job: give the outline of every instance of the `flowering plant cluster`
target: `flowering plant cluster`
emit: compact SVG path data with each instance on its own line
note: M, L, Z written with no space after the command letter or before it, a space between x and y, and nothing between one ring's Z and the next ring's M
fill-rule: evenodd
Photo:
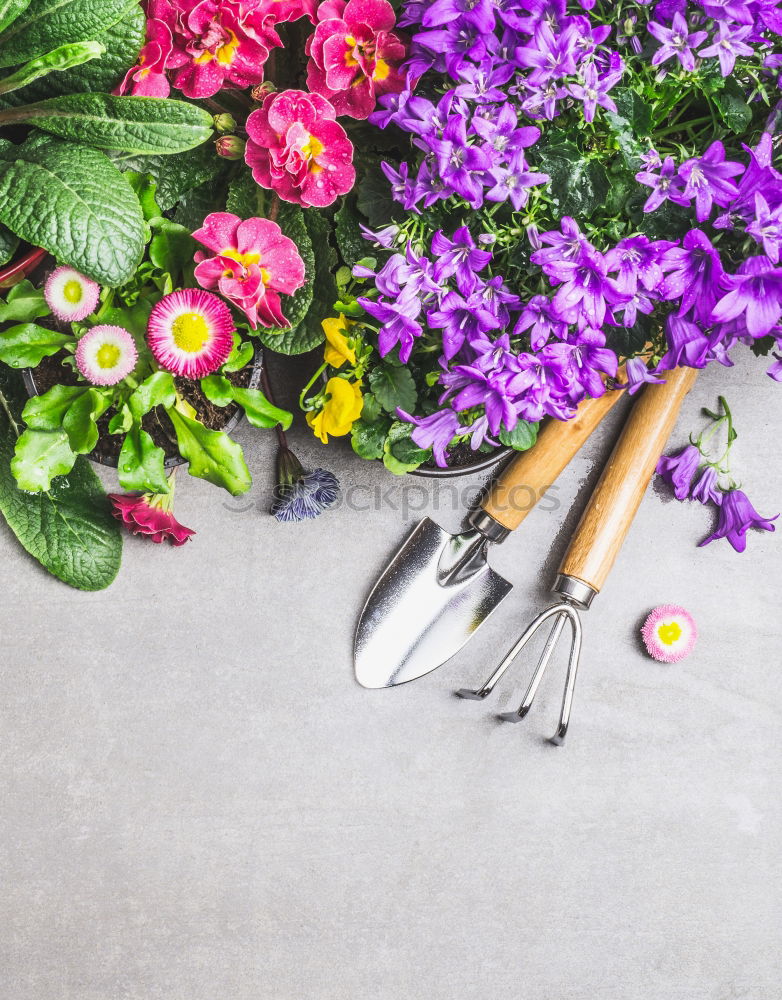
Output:
M399 23L412 35L403 91L382 97L371 120L405 151L382 164L392 206L361 219L371 260L353 261L356 283L341 304L354 340L372 351L361 373L366 408L351 428L355 448L374 456L387 447L445 466L466 443L478 451L501 444L528 448L540 418L569 419L582 397L599 395L618 372L631 393L678 365L730 364L734 346L744 344L773 357L769 375L782 380L782 364L774 353L782 342L782 175L775 165L782 119L780 86L782 15L775 0L744 3L517 0L499 2L404 2ZM372 382L399 386L378 405ZM303 401L315 411L329 401L322 392ZM399 423L407 426L408 443L399 446ZM331 377L354 378L344 367Z

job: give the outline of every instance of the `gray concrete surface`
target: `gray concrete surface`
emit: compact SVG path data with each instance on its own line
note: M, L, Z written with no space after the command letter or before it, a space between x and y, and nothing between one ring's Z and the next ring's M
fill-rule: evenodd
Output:
M558 751L545 743L558 709L563 666L552 672L530 717L519 727L495 723L492 712L516 702L529 664L492 704L459 702L451 691L482 678L545 594L557 558L618 429L616 413L560 482L558 510L536 512L496 556L495 566L516 585L502 609L451 664L404 688L369 693L353 682L351 634L367 589L421 511L400 511L403 484L339 448L325 450L300 427L294 438L302 458L334 467L345 484L389 490L381 510L340 509L306 526L278 526L268 515L273 436L242 427L241 436L257 479L249 506L185 476L180 482L178 514L199 536L181 551L128 540L121 578L103 595L76 594L38 570L0 526L2 764L0 816L0 997L4 1000L413 1000L777 1000L781 998L779 945L780 807L779 797L782 535L754 534L743 557L723 543L694 548L710 526L706 511L649 492L611 580L585 621L586 647L568 745ZM782 509L782 388L764 376L763 363L744 358L734 369L703 373L686 407L672 444L683 443L699 409L727 385L740 432L735 465L761 513ZM641 654L636 633L644 613L661 602L683 603L694 613L702 635L695 654L679 666L660 666ZM438 488L418 480L407 502L431 511ZM440 493L440 520L455 528L461 516Z

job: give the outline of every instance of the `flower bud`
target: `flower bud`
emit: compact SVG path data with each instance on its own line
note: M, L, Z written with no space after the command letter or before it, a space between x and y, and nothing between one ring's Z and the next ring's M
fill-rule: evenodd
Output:
M237 123L233 116L227 113L224 113L214 116L214 124L217 131L223 133L233 132L237 128Z
M218 155L229 160L240 160L243 158L246 144L245 140L233 135L227 135L219 138L215 143L216 150Z
M252 100L257 103L262 103L267 96L276 91L276 87L272 81L266 80L263 83L252 88L251 93Z

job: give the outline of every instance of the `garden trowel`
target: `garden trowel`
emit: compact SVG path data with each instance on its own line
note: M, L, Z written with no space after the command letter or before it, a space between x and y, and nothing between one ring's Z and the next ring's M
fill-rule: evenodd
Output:
M355 637L355 671L359 683L368 688L384 688L411 681L435 669L456 654L507 595L513 586L489 566L487 555L490 545L503 541L534 508L604 416L623 394L621 390L608 390L600 398L583 400L571 421L551 420L545 424L533 449L516 457L495 481L479 508L469 516L467 530L453 535L427 517L420 522L375 585L362 612Z

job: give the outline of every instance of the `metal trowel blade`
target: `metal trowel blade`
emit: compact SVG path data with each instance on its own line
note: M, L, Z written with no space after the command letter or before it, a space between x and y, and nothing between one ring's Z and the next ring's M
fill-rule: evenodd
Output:
M368 599L358 623L354 649L356 678L366 688L390 687L413 680L430 672L453 657L508 594L513 585L489 567L486 556L487 540L474 529L453 535L428 518L423 518L379 579Z

